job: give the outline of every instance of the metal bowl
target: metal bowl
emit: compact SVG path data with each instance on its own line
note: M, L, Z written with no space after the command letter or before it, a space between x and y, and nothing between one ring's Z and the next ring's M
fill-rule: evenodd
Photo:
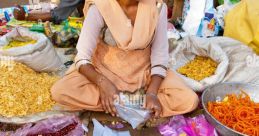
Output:
M207 103L210 101L219 101L223 100L226 95L229 94L240 94L240 90L242 90L248 94L254 102L259 102L259 87L258 85L239 83L221 83L219 84L218 84L211 86L205 90L202 96L202 105L205 110L205 116L209 123L214 126L219 134L223 136L241 136L245 135L226 126L221 123L210 114L207 109Z

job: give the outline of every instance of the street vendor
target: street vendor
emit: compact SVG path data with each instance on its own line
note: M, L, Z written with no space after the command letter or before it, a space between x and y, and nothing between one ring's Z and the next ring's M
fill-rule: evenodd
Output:
M51 12L35 13L30 13L26 14L24 8L18 5L14 10L14 14L13 14L15 19L19 20L36 21L40 20L45 21L51 21L56 24L58 24L65 20L77 9L78 9L79 13L81 13L82 16L83 14L82 10L84 5L84 0L61 0L61 1L57 8L53 9Z
M141 88L145 90L146 101L143 108L153 111L155 117L164 117L187 113L195 109L198 104L198 98L194 91L187 87L181 78L174 72L167 68L169 58L167 32L167 6L162 1L156 0L87 0L85 4L85 11L86 17L77 47L78 53L75 59L75 64L71 67L66 76L55 84L51 90L53 99L62 106L70 110L79 110L104 111L113 115L117 114L114 104L114 100L118 97L119 93L125 91L134 93Z

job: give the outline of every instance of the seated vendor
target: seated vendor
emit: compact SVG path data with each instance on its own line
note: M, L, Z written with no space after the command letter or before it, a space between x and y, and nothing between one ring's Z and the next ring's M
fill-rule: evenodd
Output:
M82 11L84 4L84 0L61 0L61 1L57 8L56 8L50 12L42 13L30 13L26 15L25 10L20 6L16 6L18 7L14 9L14 18L18 20L36 21L40 20L45 21L51 21L55 23L56 24L58 24L67 19L75 10L76 9L78 9L79 13ZM83 13L82 14L83 16Z
M77 47L78 53L75 60L75 64L71 67L66 76L53 86L51 91L53 99L61 105L68 109L75 110L104 111L113 115L117 114L116 110L114 106L114 102L120 92L129 92L133 93L144 87L146 100L144 107L149 110L153 111L155 117L164 117L187 113L195 109L198 104L198 98L195 92L186 86L183 81L177 74L172 71L167 69L169 57L167 33L167 5L158 0L87 0L85 6L87 12L81 35Z

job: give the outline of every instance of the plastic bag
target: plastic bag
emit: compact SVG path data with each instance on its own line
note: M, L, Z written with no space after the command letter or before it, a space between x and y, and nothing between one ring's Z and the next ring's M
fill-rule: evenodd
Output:
M187 15L185 19L182 27L184 31L188 33L190 35L196 35L197 32L200 24L201 19L204 17L204 11L206 3L206 0L190 0L190 9L187 13Z
M175 116L172 118L170 120L167 124L160 125L158 129L159 129L160 134L161 134L164 136L217 136L217 134L215 128L210 125L206 120L203 114L193 118L185 118L184 116L180 115L177 116Z
M58 134L66 136L82 136L84 135L84 131L80 122L75 116L64 116L62 117L55 117L40 121L35 124L31 123L25 125L21 128L13 132L0 132L0 136L7 136L5 135L12 136L30 136L47 135L51 135Z
M226 54L219 45L207 42L200 43L198 42L199 38L191 37L185 37L178 45L174 51L170 54L171 58L170 62L171 68L174 72L175 71L186 64L187 63L195 58L195 56L202 56L209 57L218 63L218 66L216 70L214 75L211 76L200 81L197 81L193 79L187 77L178 73L179 76L184 80L186 84L194 90L199 92L211 85L221 82L224 78L227 71L228 70L229 60Z
M196 35L201 37L205 37L218 36L221 29L220 24L219 26L218 20L216 14L216 9L214 9L214 1L212 0L207 0L206 2L205 11L205 15L203 19L202 19L198 30Z
M30 67L36 71L51 72L59 70L63 65L63 64L56 52L52 44L44 34L37 33L29 31L28 29L19 27L20 28L16 28L7 34L1 37L0 38L0 48L8 44L13 37L21 36L23 37L24 36L29 37L37 41L37 43L33 44L27 44L29 45L13 48L11 48L7 50L0 49L0 57L10 57L15 61L17 61L25 64Z
M93 136L130 136L130 135L129 131L117 131L113 130L106 126L104 126L95 119L92 119L92 121L94 125Z
M141 91L143 90L139 91L138 91L134 94L126 94L120 93L120 99L121 99L120 103L117 101L115 102L115 106L118 113L120 117L126 121L131 124L132 128L135 129L136 127L150 118L150 111L146 110L143 107L142 109L144 102L145 104L145 96ZM122 103L124 104L119 104Z
M139 108L133 108L125 106L119 104L115 104L116 109L119 115L119 117L120 117L126 121L131 124L132 128L134 129L139 125L144 122L148 119L150 118L150 111Z

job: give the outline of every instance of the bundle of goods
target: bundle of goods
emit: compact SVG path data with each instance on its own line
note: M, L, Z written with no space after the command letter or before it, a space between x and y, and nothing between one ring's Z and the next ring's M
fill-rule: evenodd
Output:
M189 36L178 42L178 44L175 49L171 52L170 65L171 69L177 73L185 82L189 87L195 91L201 92L202 91L209 86L219 83L223 81L227 72L229 65L229 60L227 55L219 45L220 44L214 44L210 42L206 42L211 39L206 39L206 41L201 38L193 36Z
M12 58L12 60L25 64L31 68L36 71L43 72L51 72L58 71L63 65L52 44L49 40L45 35L40 33L32 32L25 28L17 27L10 32L0 38L0 57L7 57Z
M20 116L24 116L36 113L43 112L47 111L52 109L52 108L55 103L51 98L50 90L52 86L58 79L58 77L48 75L47 73L38 73L34 71L28 67L20 63L14 62L7 62L1 61L0 74L0 97L1 95L0 104L0 115L7 117ZM7 63L9 65L3 65Z
M63 116L59 117L54 117L43 120L35 123L31 123L23 125L23 126L18 129L11 131L0 131L0 136L7 136L5 135L12 136L18 136L16 135L23 136L40 136L38 135L45 136L82 136L84 135L84 131L82 125L82 124L79 120L79 119L74 116Z
M66 48L69 47L73 46L75 47L77 43L80 33L81 29L72 27L71 24L75 26L76 27L81 27L79 26L81 25L77 26L79 24L75 24L72 22L70 22L67 20L63 22L64 26L60 31L54 33L54 34L52 38L52 42L58 47Z
M185 65L177 70L177 72L179 72L181 74L198 81L204 80L202 79L212 76L215 72L217 68L217 62L208 57L196 56L193 60L189 62Z
M242 91L241 95L231 94L227 95L223 100L224 101L214 102L209 102L208 105L208 110L215 118L228 127L247 135L252 136L259 136L259 103L256 103L250 99L249 95Z

